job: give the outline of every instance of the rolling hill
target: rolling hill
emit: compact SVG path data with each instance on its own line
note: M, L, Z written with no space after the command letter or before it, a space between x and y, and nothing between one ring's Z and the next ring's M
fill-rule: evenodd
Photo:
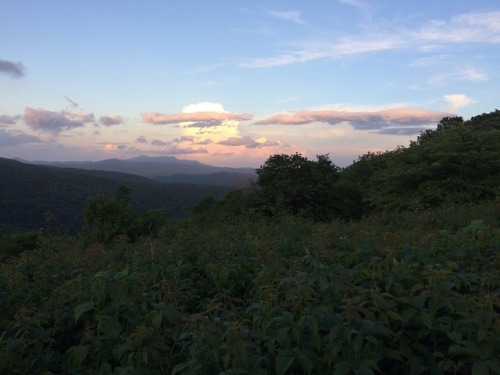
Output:
M125 185L131 188L132 207L140 211L155 208L165 209L166 217L174 219L185 217L186 207L193 204L208 195L221 196L230 191L232 187L226 186L182 184L165 184L137 175L106 171L95 171L72 168L62 168L44 165L33 165L10 159L0 158L0 232L9 230L38 229L46 226L45 216L49 212L56 217L56 225L71 233L78 231L82 223L82 210L88 197L101 194L113 195L120 186Z

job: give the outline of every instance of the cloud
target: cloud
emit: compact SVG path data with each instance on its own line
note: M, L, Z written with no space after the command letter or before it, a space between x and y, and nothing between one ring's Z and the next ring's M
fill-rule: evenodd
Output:
M4 60L0 60L0 73L4 73L14 78L20 78L24 76L24 73L25 69L24 65L20 62L15 63L10 61Z
M0 115L0 125L8 125L15 124L20 117L19 115L13 116L4 115Z
M284 11L280 12L278 11L274 11L267 9L268 14L276 18L278 18L287 21L293 22L299 24L305 25L307 23L301 19L301 13L297 11Z
M369 9L369 5L363 1L359 0L338 0L339 2L340 3L350 5L359 9L365 11Z
M317 122L321 122L333 125L347 122L356 129L361 130L373 130L389 128L394 125L408 127L420 126L438 122L444 117L450 116L450 113L428 111L426 110L402 108L394 108L380 111L359 111L355 112L347 111L326 110L294 111L277 115L266 119L255 122L256 125L303 125Z
M237 114L226 112L198 112L188 113L166 114L162 114L154 112L142 113L142 121L144 122L156 124L178 124L184 122L194 122L207 123L205 122L221 123L226 120L243 121L250 120L253 116L247 113L243 114Z
M409 136L417 134L419 134L424 131L430 128L427 127L390 127L386 128L380 129L374 132L374 133L384 135L394 135Z
M124 122L124 118L122 116L116 115L107 115L100 117L99 120L100 123L106 126L121 124Z
M257 58L240 64L241 67L252 68L262 68L310 62L315 60L328 58L332 59L347 56L384 51L407 49L438 47L444 44L471 43L480 43L493 44L500 43L500 11L478 13L469 13L453 17L449 20L436 20L428 23L416 29L402 28L398 26L381 30L379 25L376 30L366 29L365 34L339 37L326 40L317 40L295 43L288 51L273 56ZM362 2L353 0L344 0L343 2L352 5L364 6Z
M427 42L454 43L459 43L472 42L493 44L500 43L500 11L492 11L490 12L479 12L464 14L452 17L450 21L435 20L423 26L420 30L415 33L415 38Z
M440 85L450 81L465 81L478 82L485 81L489 79L487 75L479 71L474 68L463 68L454 70L441 74L437 74L432 76L429 81L431 85Z
M473 99L470 98L463 94L451 94L449 95L445 95L444 98L449 105L450 111L452 112L456 112L459 108L467 106L473 103Z
M193 142L195 141L194 137L190 136L181 136L181 137L173 139L172 142L176 143L189 142Z
M151 144L154 146L166 146L172 144L169 142L165 142L161 140L155 139L153 140L152 140Z
M239 137L231 137L223 141L217 143L221 145L232 146L244 146L247 148L253 148L270 147L278 146L282 145L278 142L273 142L267 141L264 137L263 139L255 140L248 136L243 136Z
M205 121L191 122L184 124L185 127L190 128L206 128L215 127L220 125L224 122L223 121L213 120L209 120Z
M25 110L24 119L27 125L33 129L54 134L58 134L62 131L85 126L88 123L95 122L94 114L73 113L65 111L57 112L49 111L41 109L35 109L27 107Z
M70 104L73 108L77 108L79 105L79 104L67 96L64 96L64 97Z
M143 136L138 137L135 141L135 142L140 143L147 143L147 139Z
M254 59L248 62L242 64L239 66L250 68L258 68L279 66L299 63L303 63L326 58L339 58L343 56L392 50L402 47L405 43L404 39L396 35L392 35L388 34L384 35L373 35L365 36L361 38L347 37L333 41L321 41L302 43L296 43L296 50L270 57Z
M32 135L29 135L22 132L9 132L3 129L0 129L0 146L16 146L21 144L32 143L40 143L42 142L39 138Z
M240 137L231 137L225 140L218 142L218 144L230 146L245 146L249 147L253 146L257 144L255 140L248 136L244 136Z

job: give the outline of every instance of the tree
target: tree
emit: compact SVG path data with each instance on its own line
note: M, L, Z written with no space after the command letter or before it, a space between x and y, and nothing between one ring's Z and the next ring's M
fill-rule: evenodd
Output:
M130 188L122 185L117 191L114 197L109 197L102 195L88 198L83 212L84 220L81 235L84 240L91 243L103 243L108 244L114 241L118 236L124 236L131 241L136 241L143 235L155 236L163 223L163 210L152 210L142 213L137 213L133 210L130 199Z
M278 154L271 156L256 172L258 176L257 184L260 189L257 201L261 209L268 215L285 214L300 215L318 220L330 220L336 216L339 198L336 193L335 184L338 180L340 168L333 164L328 155L317 155L317 161L309 160L301 154L297 153L292 155Z

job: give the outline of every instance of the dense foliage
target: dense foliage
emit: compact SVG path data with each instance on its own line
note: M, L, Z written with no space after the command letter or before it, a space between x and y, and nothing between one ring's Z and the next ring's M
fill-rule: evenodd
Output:
M445 118L438 124L436 129L424 132L408 147L400 147L395 150L382 153L370 153L365 155L342 172L342 179L356 185L363 196L364 201L371 211L404 210L421 210L433 207L446 206L483 201L500 196L500 110L474 117L467 121L460 118Z
M240 373L271 374L363 374L384 373L483 374L500 372L500 272L500 201L487 204L417 213L375 215L356 223L316 223L295 217L267 218L253 214L235 216L231 221L220 221L204 217L166 225L157 238L145 238L133 244L118 238L109 245L98 243L84 245L77 240L43 237L38 245L0 264L0 373L37 374L156 374L236 374Z
M0 374L361 374L500 374L500 270L499 127L499 111L469 120L443 119L436 129L423 133L411 146L384 153L366 155L342 172L324 155L311 162L301 155L274 155L258 171L257 184L251 189L232 192L222 199L207 197L191 208L189 219L163 223L158 211L138 212L131 206L128 188L120 188L114 196L98 195L88 199L83 213L84 223L78 237L61 236L51 216L47 216L44 230L0 237Z
M83 225L81 232L81 238L86 243L97 243L108 244L115 241L118 237L122 236L126 239L132 242L136 241L142 236L156 236L164 221L164 215L163 211L159 209L138 213L133 210L130 200L130 189L122 185L117 191L114 197L108 197L103 195L87 199L86 205L83 214L84 218Z

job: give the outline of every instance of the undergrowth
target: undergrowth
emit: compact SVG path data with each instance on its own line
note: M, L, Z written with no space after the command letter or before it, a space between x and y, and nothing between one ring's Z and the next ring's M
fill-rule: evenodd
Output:
M118 238L111 244L85 244L76 238L70 239L43 237L35 242L17 240L28 247L10 251L0 265L0 373L11 374L422 374L500 374L500 202L486 204L412 213L374 215L355 223L317 223L293 217L263 218L250 214L222 220L208 217L167 223L156 239L145 237L135 243Z

